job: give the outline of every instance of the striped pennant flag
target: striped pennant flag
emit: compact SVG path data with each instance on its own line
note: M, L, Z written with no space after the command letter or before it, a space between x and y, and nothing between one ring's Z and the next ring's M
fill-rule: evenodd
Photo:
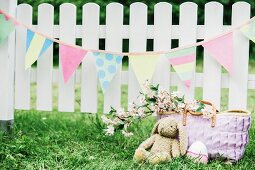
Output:
M52 45L53 41L50 40L45 37L42 36L28 29L27 31L26 48L25 65L25 69L30 68L33 63Z
M123 56L119 55L109 54L108 53L92 52L92 56L94 56L96 61L97 74L100 82L103 93L105 93L109 86L112 80L118 71L122 63Z
M159 54L149 54L147 55L129 55L129 63L130 63L138 81L141 88L142 88L142 84L147 80L151 80L152 77L157 63L159 59L162 56ZM144 90L143 88L142 90Z
M168 59L171 65L172 65L180 79L182 80L185 85L185 86L189 88L191 84L191 80L193 77L193 73L195 68L196 52L196 47L189 47L191 48L187 48L175 51L165 54L165 55Z
M244 25L244 26L240 28L240 30L244 35L255 43L255 20L252 21L246 25Z

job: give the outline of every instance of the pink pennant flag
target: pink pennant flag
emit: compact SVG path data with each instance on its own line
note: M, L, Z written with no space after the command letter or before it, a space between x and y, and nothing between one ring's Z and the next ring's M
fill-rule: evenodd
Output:
M207 42L203 44L202 45L206 51L220 63L228 72L232 73L233 69L233 34L232 32L225 35L221 36L217 38Z
M62 67L63 76L64 78L64 82L67 83L70 78L74 73L76 69L82 61L85 56L87 52L87 51L82 49L60 44L60 48L59 46L60 51L60 55Z

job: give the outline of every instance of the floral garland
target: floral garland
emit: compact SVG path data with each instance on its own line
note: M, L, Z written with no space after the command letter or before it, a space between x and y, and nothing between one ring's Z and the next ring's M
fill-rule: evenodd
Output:
M149 84L149 81L147 81L143 84L144 92L140 92L139 98L140 104L131 103L129 106L129 111L126 111L122 108L117 109L111 108L110 112L101 116L102 122L108 127L104 130L106 135L112 136L116 131L121 131L125 137L129 137L134 134L127 129L135 122L157 113L173 112L176 113L183 113L185 109L195 112L201 112L204 118L212 118L213 110L212 106L206 105L198 100L186 101L183 94L177 91L175 91L170 94L165 90L160 89L158 85L156 86Z

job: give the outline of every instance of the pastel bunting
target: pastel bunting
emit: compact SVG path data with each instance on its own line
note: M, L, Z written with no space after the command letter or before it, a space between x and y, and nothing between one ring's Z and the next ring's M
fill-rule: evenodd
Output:
M0 43L1 43L5 40L6 40L9 35L14 29L14 24L11 19L6 18L4 14L0 14Z
M27 30L26 50L25 63L25 67L26 69L31 67L32 64L41 56L42 56L45 51L51 46L53 42L45 37L34 32L30 30Z
M87 51L79 48L76 48L72 46L60 44L59 49L60 53L60 57L62 69L64 81L66 84L72 76L79 65L80 64L87 53Z
M196 51L196 47L189 47L191 48L187 48L179 50L178 50L165 54L165 55L168 59L171 65L172 65L180 79L182 80L186 87L190 87L192 78L193 78L193 74L195 69Z
M211 40L202 44L202 45L207 52L213 57L230 73L234 72L233 71L233 32L226 34L217 38Z
M92 56L94 56L97 70L97 74L99 79L103 93L105 93L107 90L112 80L116 74L120 67L122 63L123 56L119 55L110 54L97 52L92 52Z
M160 54L151 55L151 54L149 55L129 55L129 63L130 63L138 81L138 82L142 88L142 84L147 80L151 80L152 77L155 70L156 65L158 61L161 56Z
M249 23L240 28L240 31L248 38L252 41L255 42L255 20L254 20Z

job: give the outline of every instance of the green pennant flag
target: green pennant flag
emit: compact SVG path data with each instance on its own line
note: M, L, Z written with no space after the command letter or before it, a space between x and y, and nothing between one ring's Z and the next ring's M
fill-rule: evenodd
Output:
M4 14L0 14L0 43L1 43L5 40L6 40L9 35L14 29L14 25L12 21L11 20L7 20Z
M252 21L246 25L242 26L240 29L241 32L248 38L254 42L255 42L255 22L254 20Z

